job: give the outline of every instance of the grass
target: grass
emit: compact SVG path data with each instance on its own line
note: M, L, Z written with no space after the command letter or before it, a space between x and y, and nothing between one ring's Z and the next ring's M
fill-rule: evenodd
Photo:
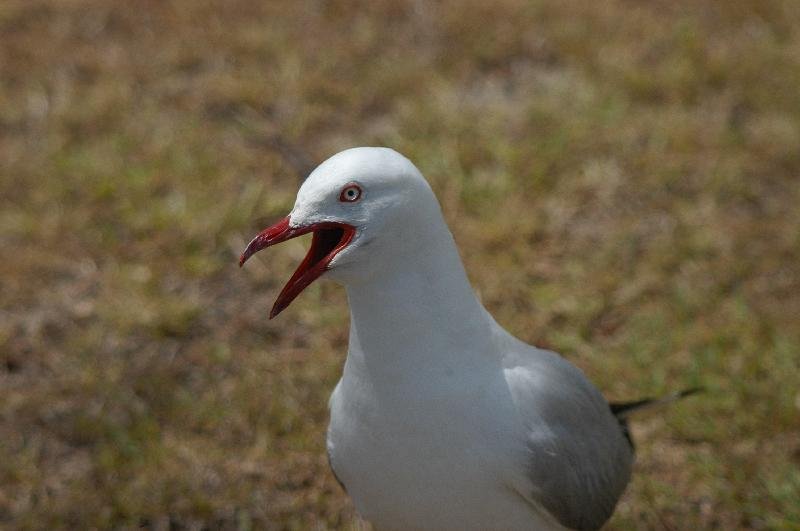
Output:
M475 287L498 321L525 340L557 350L584 369L611 399L623 400L704 384L709 392L633 423L639 451L637 471L608 529L800 529L800 90L800 9L792 0L555 2L551 0L482 2L316 2L9 0L0 5L0 455L0 526L10 529L107 528L343 529L356 525L354 510L328 470L324 452L327 398L339 375L347 342L347 311L342 290L329 283L314 285L275 322L265 319L272 300L303 254L305 242L295 241L239 270L235 258L251 234L287 211L308 167L352 145L390 145L411 157L429 178L445 209Z

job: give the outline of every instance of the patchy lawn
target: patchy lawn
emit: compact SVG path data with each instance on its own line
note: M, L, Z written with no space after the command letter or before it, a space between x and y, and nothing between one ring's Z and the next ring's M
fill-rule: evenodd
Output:
M639 456L634 478L609 529L799 529L800 518L800 6L792 0L558 2L554 0L325 2L6 0L0 4L0 526L7 528L347 529L357 524L353 509L328 470L324 450L328 396L338 378L346 349L348 316L343 291L331 283L316 283L275 322L266 319L270 304L304 252L305 241L293 241L238 270L235 259L252 233L290 209L299 182L310 167L340 149L357 145L391 145L415 161L439 195L476 288L499 322L527 341L555 349L583 368L611 399L624 400L702 384L709 392L634 422Z

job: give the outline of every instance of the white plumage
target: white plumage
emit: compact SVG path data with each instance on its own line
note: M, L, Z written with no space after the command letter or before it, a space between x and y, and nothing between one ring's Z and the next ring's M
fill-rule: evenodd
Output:
M302 288L323 273L345 285L351 312L350 342L343 374L331 397L328 448L332 468L352 498L358 512L380 530L592 529L600 527L610 516L629 479L634 451L606 401L580 370L556 354L524 344L499 326L475 297L433 191L412 163L394 151L383 148L352 148L321 163L300 188L294 208L282 225L268 229L252 241L242 260L262 248L308 231L316 234L311 251L281 295L273 313L281 311ZM359 194L344 191L354 185Z

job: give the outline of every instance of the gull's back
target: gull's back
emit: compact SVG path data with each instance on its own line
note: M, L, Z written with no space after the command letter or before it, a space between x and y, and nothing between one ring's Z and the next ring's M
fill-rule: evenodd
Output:
M520 493L543 507L564 526L573 529L597 529L607 521L630 478L634 451L618 420L612 413L607 401L579 369L555 353L530 346L502 331L504 346L503 366L510 393L518 409L528 436L528 451L526 469L529 491Z

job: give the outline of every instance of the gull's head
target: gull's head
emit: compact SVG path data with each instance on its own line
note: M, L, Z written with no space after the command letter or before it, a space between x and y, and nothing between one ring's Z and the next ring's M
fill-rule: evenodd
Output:
M441 216L438 203L426 180L410 161L395 151L387 148L361 147L343 151L326 160L312 172L300 188L293 208L289 215L261 232L251 241L241 256L240 266L256 252L272 245L309 233L313 234L311 246L306 256L279 295L270 314L270 319L286 308L299 293L324 273L343 282L354 282L395 266L418 247L425 235L426 229L436 225Z

